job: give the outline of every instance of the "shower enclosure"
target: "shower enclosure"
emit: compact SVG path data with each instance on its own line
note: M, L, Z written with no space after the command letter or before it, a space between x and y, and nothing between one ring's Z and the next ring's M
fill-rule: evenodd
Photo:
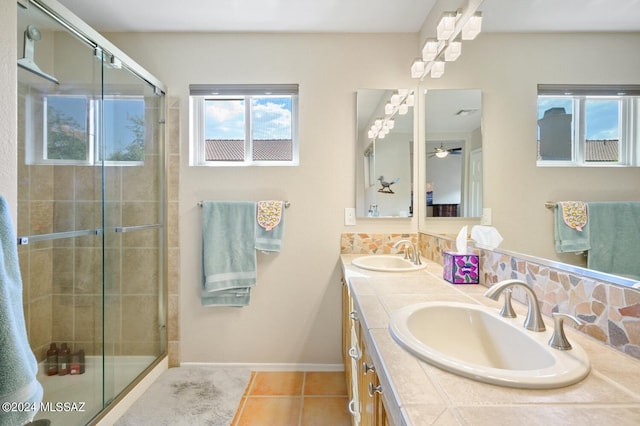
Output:
M76 410L44 410L36 418L49 418L53 425L82 425L92 420L166 353L165 307L165 161L164 138L165 88L163 84L54 0L19 0L18 5L18 215L19 255L24 288L24 307L30 344L42 368L38 378L44 388L44 402L71 403ZM70 362L80 364L84 354L83 374L46 375L47 351L53 342L59 350L64 342L70 349Z

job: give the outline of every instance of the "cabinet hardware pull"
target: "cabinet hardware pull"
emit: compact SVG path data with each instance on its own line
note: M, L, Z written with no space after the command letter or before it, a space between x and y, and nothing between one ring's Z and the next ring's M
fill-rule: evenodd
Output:
M349 356L355 360L359 360L361 356L361 355L357 348L353 347L351 347L348 352Z
M365 375L369 373L369 372L373 372L375 371L375 367L372 363L372 365L369 365L365 362L362 363L363 373Z
M357 414L357 412L355 408L355 403L356 405L357 401L353 399L349 402L348 407L348 411L349 411L351 415L356 416Z
M371 381L368 386L368 388L369 396L373 397L375 392L376 393L382 394L383 390L381 385L376 386L375 387Z

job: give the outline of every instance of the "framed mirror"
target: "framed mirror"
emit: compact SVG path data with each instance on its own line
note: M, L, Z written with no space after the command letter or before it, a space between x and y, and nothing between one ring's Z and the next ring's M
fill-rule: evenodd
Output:
M439 217L480 217L482 213L482 108L481 91L477 89L451 90L444 89L426 90L425 97L425 149L424 168L425 214L426 218Z
M413 157L414 135L414 90L400 89L359 89L357 93L356 160L356 217L377 217L410 218L413 214Z

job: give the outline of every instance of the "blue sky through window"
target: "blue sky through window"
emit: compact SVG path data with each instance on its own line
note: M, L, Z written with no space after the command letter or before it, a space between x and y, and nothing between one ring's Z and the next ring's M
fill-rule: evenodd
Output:
M595 100L588 100L586 108L586 140L618 139L619 135L618 124L619 104L617 100L608 100L599 99ZM564 107L567 114L572 114L572 98L554 97L544 97L538 96L538 119L542 118L547 110L553 107Z
M144 99L104 99L103 105L104 111L104 132L106 144L106 158L117 152L124 150L135 141L136 135L131 127L133 124L132 118L136 116L140 118L144 118Z
M252 123L253 139L258 140L272 139L277 140L292 140L292 102L290 96L255 96L250 98L252 103ZM228 100L217 99L205 101L205 139L222 139L245 140L245 103L244 99Z

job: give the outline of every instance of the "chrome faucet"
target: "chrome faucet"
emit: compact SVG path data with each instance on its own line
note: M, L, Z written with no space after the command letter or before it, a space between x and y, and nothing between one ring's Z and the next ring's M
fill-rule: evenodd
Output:
M552 314L554 321L554 331L549 343L552 348L560 350L568 350L572 349L572 347L565 335L564 330L563 323L565 319L567 319L575 323L576 326L582 326L584 323L577 318L569 314L557 313Z
M525 282L514 279L502 281L492 286L483 295L497 301L501 293L505 290L514 287L520 287L527 293L528 311L527 316L524 322L524 327L529 330L537 332L545 331L545 327L540 310L537 298L533 291ZM509 297L505 297L505 305L500 315L508 316L503 313L509 312L513 312L513 310L506 306L508 302Z
M416 247L416 245L409 240L403 239L396 242L393 246L395 248L399 247L401 244L405 244L404 251L404 259L410 260L414 265L421 265L422 263L420 258L420 254ZM411 255L409 255L409 249L411 249Z

